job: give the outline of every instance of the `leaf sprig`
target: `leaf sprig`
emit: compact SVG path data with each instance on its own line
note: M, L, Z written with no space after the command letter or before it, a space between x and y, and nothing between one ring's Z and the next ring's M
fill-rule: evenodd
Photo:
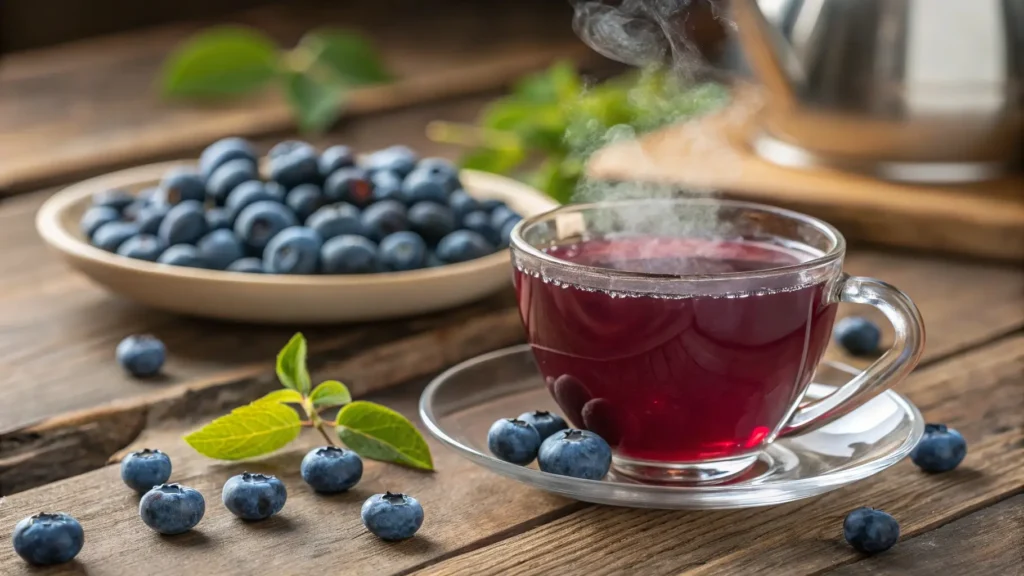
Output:
M203 455L220 460L236 460L264 455L283 447L298 437L303 427L316 428L331 446L336 443L327 429L333 428L338 439L362 457L399 464L423 470L433 470L432 457L428 446L417 428L398 412L372 402L362 401L353 402L349 389L339 381L329 380L312 387L307 365L307 342L300 332L286 344L277 357L276 371L283 388L272 392L215 420L184 438L187 443ZM342 406L333 422L324 420L321 411ZM300 415L291 405L299 407L306 419L301 419Z

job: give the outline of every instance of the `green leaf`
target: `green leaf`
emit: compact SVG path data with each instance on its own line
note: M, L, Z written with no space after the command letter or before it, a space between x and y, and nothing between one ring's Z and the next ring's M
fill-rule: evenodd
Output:
M284 94L293 111L300 131L307 133L321 133L330 127L337 119L340 114L344 87L338 80L330 76L320 75L319 77L313 73L288 72L284 76Z
M337 29L317 29L305 35L294 51L306 53L312 61L312 66L329 71L332 76L346 85L360 85L389 81L391 77L372 45L362 36L345 30Z
M259 402L235 409L229 414L216 419L199 430L184 437L185 441L201 454L212 458L224 460L236 460L263 455L274 451L286 445L299 435L301 428L299 416L294 410L282 404L271 402Z
M276 371L279 379L284 386L308 395L311 385L310 378L307 367L307 343L302 333L296 333L279 353L277 357Z
M345 385L337 381L332 380L320 383L311 393L310 398L314 407L321 408L344 405L350 403L352 400L351 394Z
M268 402L273 403L286 403L303 404L303 398L302 394L295 390L289 389L281 389L269 393L266 395L254 401L253 404Z
M172 52L163 65L161 82L164 95L174 97L204 97L211 98L232 96L253 91L264 86L275 76L277 63L277 47L271 39L254 29L236 26L225 26L209 29L190 38Z
M514 98L535 103L552 103L567 102L576 98L582 87L582 82L577 72L571 63L563 61L555 64L548 70L527 76L520 81L514 88Z
M525 153L521 147L511 147L507 148L481 148L471 151L461 158L460 165L464 168L484 171L499 174L508 174L525 160Z
M347 405L339 411L336 421L337 434L344 444L361 456L376 460L396 463L424 470L433 470L433 464L428 445L418 430L402 415L386 407L371 402L357 401Z

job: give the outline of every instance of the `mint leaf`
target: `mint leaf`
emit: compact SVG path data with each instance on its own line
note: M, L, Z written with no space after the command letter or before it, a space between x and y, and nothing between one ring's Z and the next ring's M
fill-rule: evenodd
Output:
M502 174L508 174L525 160L525 154L522 148L502 148L498 149L484 148L477 149L465 155L460 161L460 165L464 168Z
M307 343L302 333L296 333L279 353L277 358L276 371L279 379L284 386L305 394L309 393L311 382L307 367Z
M260 32L250 28L235 26L214 27L195 35L174 50L164 63L161 75L162 90L165 96L204 97L211 98L231 96L253 91L267 84L275 75L277 63L277 48L272 40Z
M253 403L236 409L229 414L216 419L199 430L184 437L185 441L202 455L223 460L236 460L258 456L272 452L284 446L297 437L301 429L301 424L298 414L292 409L282 404L271 402Z
M340 81L331 76L316 74L312 69L309 73L289 72L284 75L284 94L294 113L299 129L306 133L320 133L329 128L337 119L340 114L341 100L344 88Z
M346 85L370 84L388 81L391 77L371 44L360 35L340 29L319 29L306 34L295 48L295 52L306 52L312 59L312 66L327 71L336 79Z
M268 402L273 403L286 403L303 404L303 398L302 394L295 390L289 389L281 389L269 393L253 402L252 404Z
M412 423L399 413L375 403L363 401L357 401L347 405L339 411L336 421L337 434L344 444L361 456L370 459L391 462L425 470L433 470L432 458L427 443Z
M323 382L316 387L310 395L310 399L314 407L319 408L338 406L352 402L352 398L350 393L346 386L340 382L331 380Z

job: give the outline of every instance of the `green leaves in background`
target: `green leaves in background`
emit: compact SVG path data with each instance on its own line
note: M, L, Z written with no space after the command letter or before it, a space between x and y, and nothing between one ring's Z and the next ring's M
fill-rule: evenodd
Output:
M288 389L281 389L269 393L253 402L254 404L267 402L276 403L281 403L302 404L304 399L303 395L296 390Z
M314 30L305 35L292 50L280 50L272 39L255 29L238 26L220 26L201 32L190 38L168 56L161 74L161 89L166 98L212 99L234 97L260 90L275 81L279 84L301 130L305 132L317 132L327 129L340 115L347 91L356 86L389 81L391 77L370 43L359 35L344 30L328 28Z
M297 391L304 395L309 393L311 385L310 377L307 366L307 343L302 333L296 333L279 353L277 357L276 370L279 379L283 386Z
M350 393L346 386L340 382L331 380L323 382L314 389L310 395L310 400L315 408L325 408L341 406L352 402L352 398Z
M216 419L201 429L184 437L187 443L203 455L222 460L237 460L266 454L284 446L300 435L301 423L298 415L292 408L276 402L258 402L235 409L229 414Z
M338 414L336 421L337 434L344 444L361 456L372 459L392 462L423 470L433 470L433 463L429 448L419 431L401 414L383 406L369 402L357 401L345 406Z

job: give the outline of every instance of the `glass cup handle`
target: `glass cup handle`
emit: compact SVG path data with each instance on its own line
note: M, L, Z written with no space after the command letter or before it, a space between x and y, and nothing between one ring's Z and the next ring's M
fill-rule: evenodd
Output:
M830 395L818 401L798 408L780 432L779 436L803 433L822 426L850 412L905 378L917 364L923 351L925 342L925 330L921 316L916 306L908 296L893 286L876 279L843 275L839 298L841 302L871 305L881 310L894 327L895 339L893 346L865 370Z

